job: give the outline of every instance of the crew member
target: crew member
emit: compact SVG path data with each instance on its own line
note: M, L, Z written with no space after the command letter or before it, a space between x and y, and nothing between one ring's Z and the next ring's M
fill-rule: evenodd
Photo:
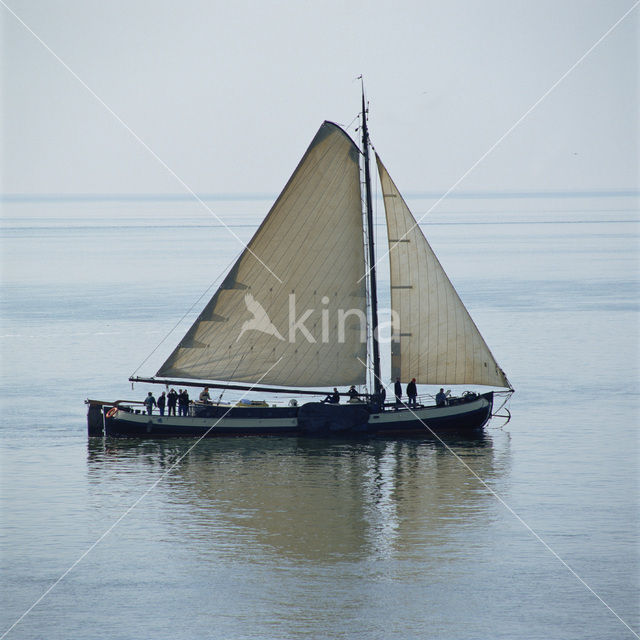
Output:
M407 386L406 393L408 397L408 406L415 408L417 407L417 392L416 379L412 378L411 382Z
M401 405L402 391L402 387L399 376L395 382L394 386L395 402L395 407L397 411Z
M144 403L146 407L147 413L148 415L152 415L152 411L154 406L156 406L156 400L153 395L152 392L148 392L148 396L145 398Z
M445 393L443 388L441 388L438 394L437 393L435 399L437 407L438 406L445 406L447 403L447 394Z

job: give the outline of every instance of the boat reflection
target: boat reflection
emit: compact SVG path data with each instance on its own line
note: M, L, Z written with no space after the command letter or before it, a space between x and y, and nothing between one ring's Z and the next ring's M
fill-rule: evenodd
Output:
M148 441L98 440L89 443L89 475L99 482L116 468L127 470L141 462L152 472L141 492L166 471L167 475L154 490L154 499L166 504L161 520L184 545L197 544L199 553L212 553L220 557L250 552L259 563L261 554L275 554L282 559L323 562L367 557L410 556L427 546L431 554L450 553L452 537L467 535L469 526L483 530L498 504L476 475L490 485L505 472L505 460L495 452L491 438L485 435L470 441L451 441L446 446L432 441L373 441L247 438L202 440L196 446L183 440Z

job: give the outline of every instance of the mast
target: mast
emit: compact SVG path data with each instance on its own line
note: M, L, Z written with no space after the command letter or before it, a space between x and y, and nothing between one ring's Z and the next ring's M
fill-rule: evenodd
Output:
M377 286L375 265L374 234L369 159L369 139L366 115L365 97L363 88L362 97L362 114L363 118L362 131L362 143L364 160L365 180L365 197L367 220L368 249L371 315L372 319L373 346L374 392L377 396L381 390L380 360L378 338Z

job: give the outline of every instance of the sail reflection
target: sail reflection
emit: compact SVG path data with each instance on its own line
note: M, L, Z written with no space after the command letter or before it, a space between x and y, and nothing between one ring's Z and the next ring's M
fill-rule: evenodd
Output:
M189 452L154 490L154 499L164 503L163 522L185 545L198 544L199 552L228 557L249 552L259 563L264 553L293 561L324 561L391 557L398 553L407 558L428 546L435 557L440 549L451 549L451 538L463 534L468 527L482 527L496 508L495 500L474 474L489 484L505 472L504 461L495 453L491 439L486 436L470 441L452 442L447 447L431 441L366 441L243 438L204 440ZM157 478L185 454L193 444L179 440L162 441L123 441L89 442L89 473L98 483L105 472L143 464Z

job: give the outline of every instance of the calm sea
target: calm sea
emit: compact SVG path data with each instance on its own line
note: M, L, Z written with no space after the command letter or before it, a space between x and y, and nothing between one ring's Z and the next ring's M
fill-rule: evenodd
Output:
M216 219L199 206L183 200L98 200L9 202L4 205L2 233L2 327L0 637L56 640L72 638L237 639L347 638L352 639L624 639L640 634L638 470L639 255L637 198L576 196L450 200L427 217L423 228L496 357L517 390L511 402L512 422L494 419L482 440L444 445L423 440L357 442L253 438L203 441L106 441L87 438L84 399L142 399L148 390L143 384L132 390L127 376L153 374L213 291L241 246ZM207 204L246 242L270 205L262 200L211 200ZM416 216L429 209L430 199L409 201Z

